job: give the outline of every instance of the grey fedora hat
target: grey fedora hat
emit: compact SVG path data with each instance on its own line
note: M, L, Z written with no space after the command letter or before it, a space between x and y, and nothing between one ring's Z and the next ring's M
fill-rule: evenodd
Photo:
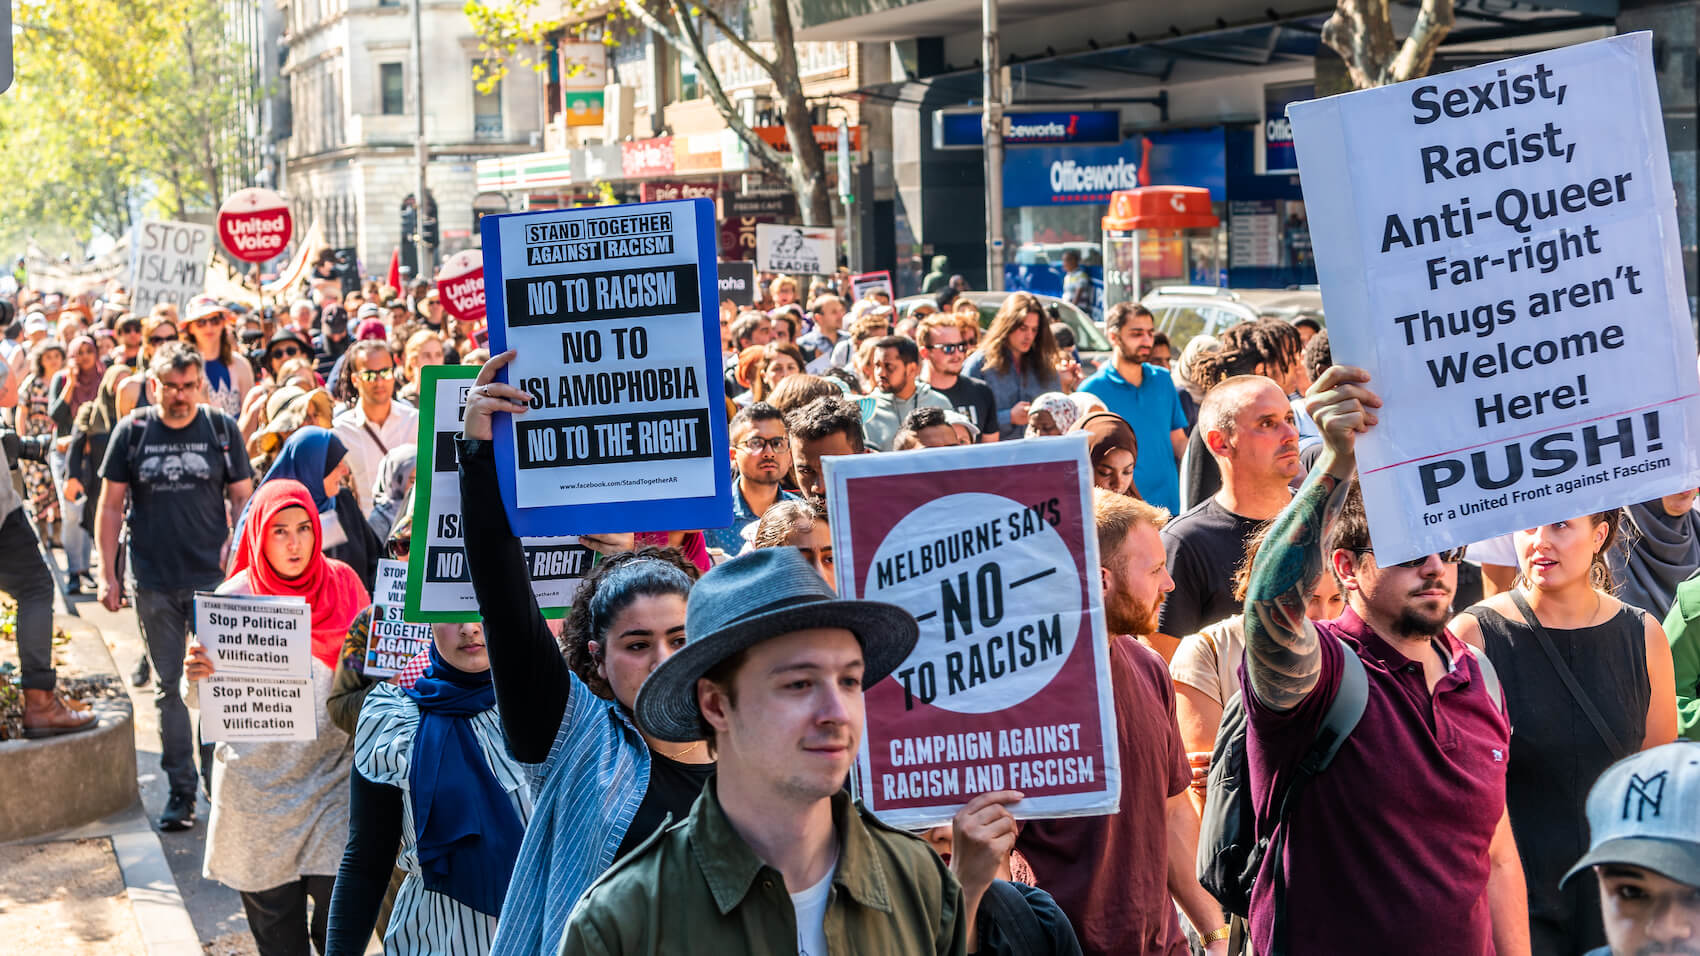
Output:
M702 738L696 681L720 662L767 639L802 630L825 627L845 628L853 632L862 646L865 666L862 686L869 687L886 677L906 659L918 639L918 624L906 610L890 603L840 599L796 548L784 547L751 551L709 571L693 586L687 603L686 644L651 673L640 689L635 708L636 723L654 737L678 743Z

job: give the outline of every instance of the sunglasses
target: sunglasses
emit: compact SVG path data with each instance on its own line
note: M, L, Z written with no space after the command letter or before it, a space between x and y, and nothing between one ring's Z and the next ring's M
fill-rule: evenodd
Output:
M788 447L788 440L786 436L778 436L764 439L759 437L751 437L740 444L750 454L760 454L764 449L776 454Z
M391 377L394 373L394 367L375 370L362 370L354 373L355 377L362 381L369 382L374 382Z
M1461 562L1465 555L1467 546L1461 546L1437 553L1443 562L1449 564L1455 564ZM1421 567L1427 560L1430 555L1424 555L1417 558L1397 563L1391 566L1400 568L1413 569ZM1355 554L1373 554L1373 549L1351 549Z
M219 316L209 316L192 320L189 324L194 327L204 327L221 326L224 322L223 318Z
M963 353L968 351L973 347L966 343L955 343L951 344L935 345L929 347L929 349L948 355L953 355Z
M302 350L297 346L293 345L286 345L272 350L268 357L272 359L284 358L284 359L296 357L303 354Z
M389 541L385 547L390 557L398 559L408 557L410 550L410 538L397 538Z

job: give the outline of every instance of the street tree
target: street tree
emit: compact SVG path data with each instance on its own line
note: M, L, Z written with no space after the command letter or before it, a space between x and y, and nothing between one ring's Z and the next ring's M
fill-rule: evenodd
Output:
M488 79L500 79L509 59L526 60L528 49L549 49L551 38L568 33L579 36L600 34L603 44L613 46L645 29L694 65L703 88L726 122L763 167L790 181L806 225L829 225L833 219L824 152L814 138L812 113L801 85L791 13L785 1L751 5L714 0L720 7L681 0L618 0L611 6L604 0L562 0L555 16L540 13L538 0L510 0L499 6L467 0L465 12L491 58ZM773 84L776 106L786 133L789 154L782 153L755 133L732 102L707 52L709 45L722 36ZM756 41L751 7L762 9L771 42Z
M1454 25L1454 0L1421 0L1413 25L1403 42L1396 40L1391 17L1390 0L1336 0L1335 9L1322 28L1321 39L1344 60L1349 77L1356 88L1363 89L1387 85L1426 75L1437 50Z

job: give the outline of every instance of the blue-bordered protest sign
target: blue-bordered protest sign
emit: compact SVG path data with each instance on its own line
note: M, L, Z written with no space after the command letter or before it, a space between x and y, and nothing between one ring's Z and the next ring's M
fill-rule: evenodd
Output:
M497 415L494 430L498 471L510 524L520 535L552 535L726 527L731 521L731 489L719 328L714 203L698 199L491 216L482 221L491 352L517 351L502 379L531 395L531 410L523 416Z

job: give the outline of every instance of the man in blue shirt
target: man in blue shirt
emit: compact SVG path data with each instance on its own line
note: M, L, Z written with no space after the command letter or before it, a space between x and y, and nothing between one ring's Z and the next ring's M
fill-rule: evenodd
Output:
M1109 410L1126 420L1137 437L1139 452L1135 463L1134 480L1140 498L1175 514L1180 510L1178 461L1186 448L1185 416L1168 371L1145 361L1151 352L1155 331L1153 314L1135 302L1122 302L1109 309L1105 325L1115 351L1115 363L1104 365L1079 388L1101 399Z
M744 530L756 523L771 505L779 501L797 498L781 488L779 480L791 470L791 454L783 415L777 408L764 402L757 402L739 411L729 425L731 454L735 470L733 485L733 523L725 528L705 531L708 546L719 548L730 556L740 554L745 544Z

